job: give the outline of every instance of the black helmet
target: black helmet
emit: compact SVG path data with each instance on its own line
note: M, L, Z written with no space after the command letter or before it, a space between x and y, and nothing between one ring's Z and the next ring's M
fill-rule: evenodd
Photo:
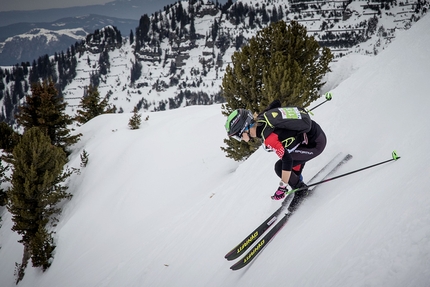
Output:
M248 128L254 123L254 119L252 114L251 111L244 109L237 109L232 112L228 117L225 126L228 136L233 137L239 140L240 140L242 135L246 128Z

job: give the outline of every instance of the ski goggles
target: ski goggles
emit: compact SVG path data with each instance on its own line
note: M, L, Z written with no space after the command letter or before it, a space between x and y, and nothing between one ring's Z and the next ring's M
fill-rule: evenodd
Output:
M230 137L240 142L242 139L242 137L243 133L248 132L249 132L250 128L254 125L252 124L247 126L244 129L238 133L234 135L231 135Z

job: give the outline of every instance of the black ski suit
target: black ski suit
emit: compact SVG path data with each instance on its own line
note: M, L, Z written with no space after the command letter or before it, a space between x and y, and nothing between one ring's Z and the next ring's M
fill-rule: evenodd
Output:
M300 175L306 162L321 154L326 145L326 137L320 126L315 122L311 120L311 126L309 131L305 132L299 132L292 130L276 128L267 136L263 136L265 126L257 121L257 137L262 138L266 147L276 152L276 154L281 158L275 164L275 172L281 179L282 170L292 171L289 180L289 185L294 188L296 187L300 180Z

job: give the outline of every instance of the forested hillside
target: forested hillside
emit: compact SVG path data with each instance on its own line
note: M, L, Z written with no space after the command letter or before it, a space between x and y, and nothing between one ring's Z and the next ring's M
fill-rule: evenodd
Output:
M350 53L375 55L388 46L398 30L409 29L428 9L428 1L401 2L389 1L368 3L360 1L297 1L275 0L258 1L242 0L221 4L217 2L189 0L174 3L151 15L142 15L138 26L127 35L123 35L116 27L108 26L87 36L85 40L76 43L65 51L59 51L53 55L43 55L31 62L22 63L9 67L0 67L0 120L12 124L16 123L14 116L25 95L30 93L31 82L51 78L68 105L67 112L72 114L89 84L97 86L102 96L107 98L110 104L115 105L117 112L140 110L151 111L171 109L188 105L219 103L223 101L220 91L221 80L234 52L239 50L257 32L271 23L281 20L288 22L294 20L307 28L308 34L312 36L323 46L330 48L336 59Z

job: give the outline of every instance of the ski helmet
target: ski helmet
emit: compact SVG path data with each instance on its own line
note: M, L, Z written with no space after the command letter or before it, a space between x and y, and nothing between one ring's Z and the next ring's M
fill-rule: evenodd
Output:
M252 114L251 111L244 109L237 109L232 112L228 117L225 126L228 136L233 137L239 140L240 142L242 134L248 128L254 123L254 119Z

